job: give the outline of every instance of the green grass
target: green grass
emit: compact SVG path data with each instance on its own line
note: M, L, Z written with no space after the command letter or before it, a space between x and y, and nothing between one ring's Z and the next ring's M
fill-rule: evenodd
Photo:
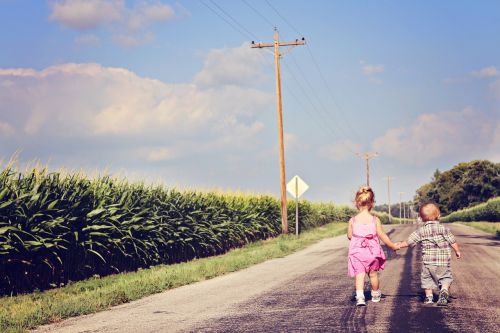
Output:
M486 232L495 235L500 238L500 222L454 222L456 223L469 226Z
M102 311L116 305L132 301L156 293L191 283L208 279L245 268L272 258L282 257L325 238L339 235L347 231L347 223L331 223L321 227L306 231L297 238L293 235L284 235L264 241L258 241L241 248L233 250L223 255L195 260L183 263L171 265L161 265L135 272L119 274L77 282L62 288L22 295L0 298L0 332L22 332L40 325L57 321L65 318Z

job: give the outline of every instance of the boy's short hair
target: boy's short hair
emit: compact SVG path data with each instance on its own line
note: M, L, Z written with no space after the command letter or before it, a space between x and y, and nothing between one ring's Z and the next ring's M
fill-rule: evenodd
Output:
M440 216L440 211L438 207L435 203L426 203L422 205L421 205L419 210L419 214L423 222L438 220Z

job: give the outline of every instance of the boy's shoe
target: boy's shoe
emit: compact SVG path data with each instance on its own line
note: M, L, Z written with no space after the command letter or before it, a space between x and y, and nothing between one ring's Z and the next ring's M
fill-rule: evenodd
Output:
M433 296L431 295L427 296L425 296L424 301L423 303L426 304L433 304Z
M356 306L366 306L365 298L363 297L356 297Z
M381 292L379 291L373 292L372 290L371 297L371 301L374 302L380 302L381 298Z
M447 289L442 289L440 292L438 302L437 300L437 305L440 306L447 306L449 297L449 293Z

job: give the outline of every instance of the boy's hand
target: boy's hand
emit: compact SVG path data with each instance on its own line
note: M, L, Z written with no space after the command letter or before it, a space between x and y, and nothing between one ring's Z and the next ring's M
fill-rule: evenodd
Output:
M458 251L457 253L456 251L456 255L457 259L460 259L461 257L461 253Z
M392 248L394 251L400 250L401 249L400 244L400 242L396 242Z

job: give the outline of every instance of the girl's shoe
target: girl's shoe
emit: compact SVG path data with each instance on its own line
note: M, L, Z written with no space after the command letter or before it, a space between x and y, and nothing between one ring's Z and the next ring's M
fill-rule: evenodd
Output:
M431 295L427 296L425 296L424 303L425 304L433 304L433 296Z
M381 292L379 291L372 291L371 294L371 298L372 302L380 302L381 298Z
M363 297L356 297L356 306L366 306L365 298Z

